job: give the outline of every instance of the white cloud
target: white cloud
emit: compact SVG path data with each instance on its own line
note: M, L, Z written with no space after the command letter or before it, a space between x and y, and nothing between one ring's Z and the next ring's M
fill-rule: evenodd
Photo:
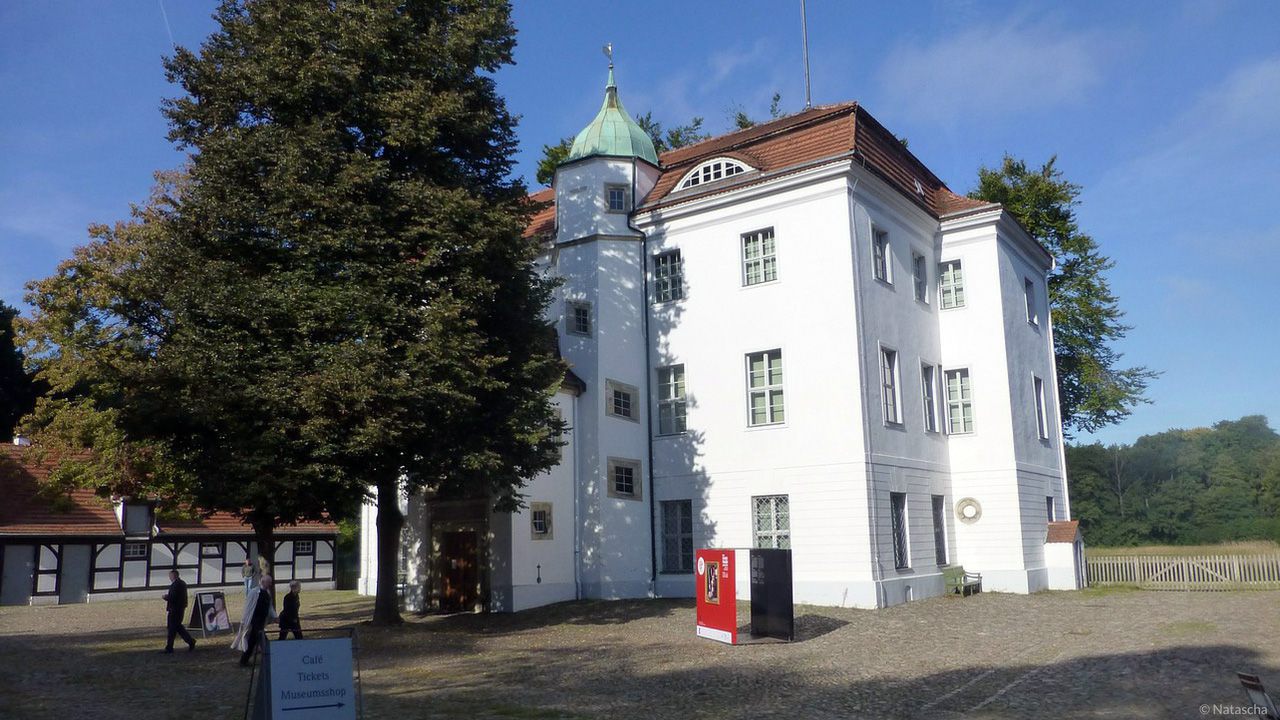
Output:
M1099 32L1069 32L1045 23L1033 24L1018 18L998 25L972 26L928 44L902 43L890 52L877 74L888 102L920 118L937 117L941 122L958 115L988 117L1048 108L1081 102L1105 77L1106 63L1116 52L1118 42Z

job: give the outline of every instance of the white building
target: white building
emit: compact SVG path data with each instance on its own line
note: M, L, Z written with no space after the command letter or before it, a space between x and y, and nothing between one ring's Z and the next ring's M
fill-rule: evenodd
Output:
M526 235L546 246L545 269L564 280L549 314L573 374L555 400L571 428L560 466L524 489L528 507L518 514L490 514L485 503L415 502L409 513L406 574L410 606L517 610L574 598L693 596L692 556L694 547L791 547L796 602L876 608L944 592L941 567L958 565L982 575L984 589L1026 593L1050 587L1045 545L1048 522L1070 518L1045 280L1053 258L999 206L957 196L856 102L818 107L661 155L619 103L611 69L604 106L576 139L551 188L532 197L552 203L535 218ZM373 508L364 522L364 592L375 589Z

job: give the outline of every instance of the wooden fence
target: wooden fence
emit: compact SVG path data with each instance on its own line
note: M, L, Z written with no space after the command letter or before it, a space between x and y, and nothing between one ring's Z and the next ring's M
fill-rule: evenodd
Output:
M1133 585L1143 589L1160 590L1195 590L1280 589L1280 554L1266 555L1142 556L1095 556L1086 558L1088 584L1092 586L1115 585Z

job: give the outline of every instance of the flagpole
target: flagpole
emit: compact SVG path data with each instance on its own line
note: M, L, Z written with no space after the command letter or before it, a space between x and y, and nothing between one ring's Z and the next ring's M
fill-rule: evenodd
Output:
M800 0L802 24L802 38L804 67L805 87L805 110L812 108L810 85L810 74L808 52L807 29L806 6L805 0Z

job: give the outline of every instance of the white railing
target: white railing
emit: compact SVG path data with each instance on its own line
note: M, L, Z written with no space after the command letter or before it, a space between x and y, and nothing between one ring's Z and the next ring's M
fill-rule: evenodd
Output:
M1086 558L1088 584L1092 586L1113 585L1130 585L1153 590L1195 590L1280 589L1280 554L1267 555L1125 556L1092 556Z

